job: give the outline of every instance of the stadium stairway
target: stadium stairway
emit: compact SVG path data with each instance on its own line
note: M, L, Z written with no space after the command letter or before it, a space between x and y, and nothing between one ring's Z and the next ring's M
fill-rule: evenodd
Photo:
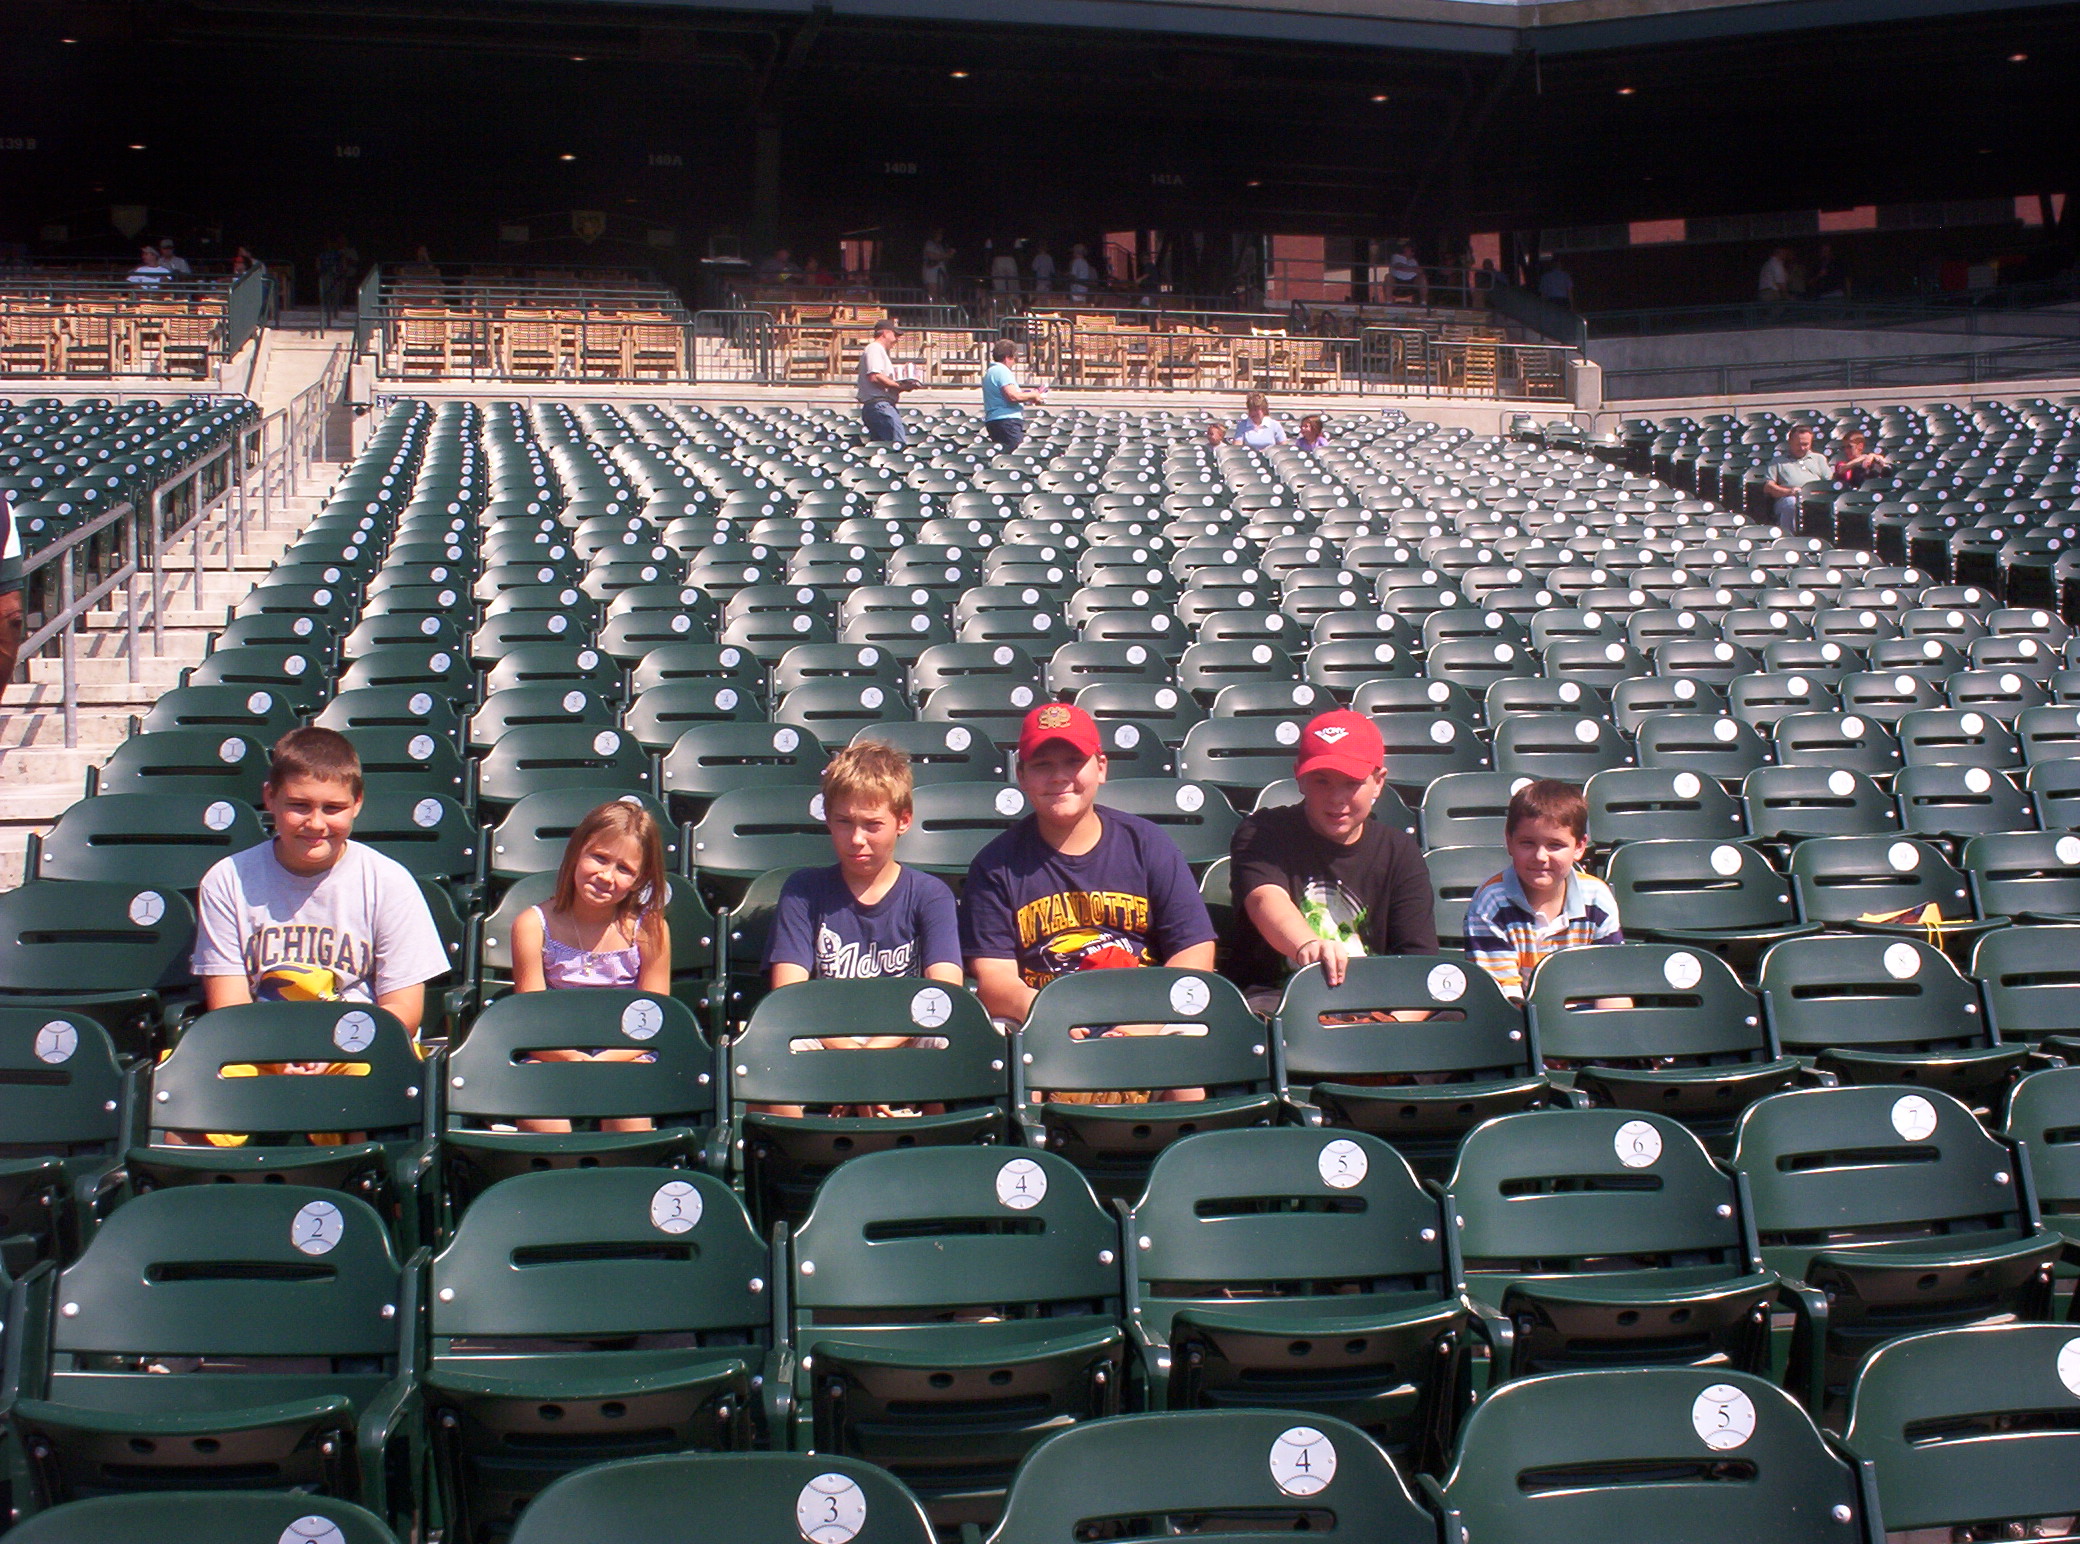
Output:
M342 467L319 461L302 482L307 491L277 506L267 528L251 516L226 566L227 522L236 506L227 506L208 519L202 531L203 582L198 602L193 541L182 540L162 576L143 575L137 585L139 637L134 681L128 652L126 598L119 590L88 616L76 654L79 744L65 746L60 661L53 653L26 661L23 679L0 690L0 890L22 883L26 835L44 829L82 794L87 768L101 764L128 733L129 720L178 683L180 672L203 658L208 634L223 628L227 610L242 599L319 509ZM154 606L163 606L164 654L154 654L150 626Z

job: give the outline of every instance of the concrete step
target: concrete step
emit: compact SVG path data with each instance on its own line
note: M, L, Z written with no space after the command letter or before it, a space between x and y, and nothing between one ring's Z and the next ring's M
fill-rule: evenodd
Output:
M179 685L179 672L194 662L173 657L155 658L147 652L136 661L136 680L132 679L128 658L75 658L75 682L80 687L82 703L96 700L92 693L97 689L114 689L122 695L115 699L126 702L138 697L149 703L155 696ZM29 684L47 686L55 694L63 684L63 662L56 657L40 656L28 662L27 677ZM6 701L13 703L12 687Z
M26 748L64 748L63 712L55 706L47 709L28 707L10 707L0 711L0 781L6 780L16 753ZM80 709L77 722L78 744L104 754L127 736L131 711L120 708L96 707Z
M0 823L55 820L66 808L84 796L86 771L106 759L112 747L82 748L72 750L58 749L14 750L0 756Z
M83 710L98 708L112 711L149 706L163 690L145 682L130 683L126 680L112 683L81 683L77 703ZM59 683L32 680L12 682L0 691L0 707L10 711L17 710L55 712L62 706Z
M0 828L0 889L18 888L26 878L26 829Z

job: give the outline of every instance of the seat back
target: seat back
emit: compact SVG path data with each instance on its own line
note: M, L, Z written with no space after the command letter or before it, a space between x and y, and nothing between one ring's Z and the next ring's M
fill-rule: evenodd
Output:
M1740 808L1713 771L1652 765L1635 768L1619 768L1593 774L1583 789L1589 812L1589 834L1593 843L1604 845L1636 840L1737 838L1746 832Z
M1308 966L1289 979L1275 1021L1284 1074L1293 1083L1348 1080L1385 1074L1464 1073L1491 1076L1522 1075L1532 1070L1523 1016L1485 972L1458 958L1390 954L1349 960L1342 985L1331 988L1319 966Z
M1231 1301L1242 1283L1251 1297L1424 1291L1449 1295L1436 1198L1423 1189L1405 1159L1383 1141L1365 1133L1287 1127L1202 1132L1169 1145L1157 1158L1127 1224L1134 1275L1146 1297L1173 1300Z
M127 1136L129 1088L108 1032L86 1016L53 1009L10 1008L0 998L0 1134L0 1150L14 1157L114 1155Z
M2019 917L2025 914L2070 917L2080 913L2080 836L2064 831L1976 835L1965 846L1963 858L1982 917Z
M1541 1057L1588 1063L1738 1057L1757 1058L1770 1055L1759 1006L1724 961L1702 950L1655 944L1628 944L1563 950L1548 956L1534 970L1527 993L1527 1012Z
M1923 1048L1947 1044L1984 1045L1989 1037L1976 986L1938 949L1918 939L1860 935L1826 935L1783 941L1766 952L1760 965L1759 988L1772 1032L1787 1054L1813 1055L1835 1047L1872 1046Z
M1609 861L1608 882L1617 899L1621 916L1651 923L1657 929L1733 930L1779 926L1795 920L1789 884L1753 847L1738 843L1672 840L1629 843L1617 849Z
M1357 1428L1334 1418L1268 1410L1206 1410L1121 1416L1079 1423L1035 1447L1015 1474L1004 1514L989 1544L1066 1544L1103 1537L1122 1524L1239 1543L1285 1537L1300 1527L1380 1544L1430 1544L1436 1529L1386 1455Z
M1959 920L1973 917L1971 893L1966 877L1932 845L1912 838L1875 836L1817 838L1800 842L1793 851L1791 873L1803 919L1832 924L1851 923L1865 916L1881 916L1934 905L1945 919Z
M2005 1040L2035 1040L2047 1034L2080 1034L2080 926L2024 926L1998 929L1985 935L1975 947L1971 974L1983 984L1990 1021Z
M147 1121L154 1135L209 1132L309 1134L347 1130L368 1132L373 1139L417 1137L428 1133L427 1069L415 1051L409 1034L392 1014L371 1004L335 1002L257 1002L214 1010L197 1019L153 1071ZM291 1075L287 1068L324 1066L326 1076Z
M284 1544L397 1544L396 1536L378 1517L352 1502L308 1493L283 1494L216 1490L204 1493L164 1493L108 1496L73 1502L36 1513L17 1523L9 1536L20 1544Z
M1056 977L1036 997L1020 1030L1014 1065L1014 1095L1022 1103L1028 1090L1099 1092L1190 1086L1260 1092L1272 1084L1267 1030L1230 982L1212 973L1149 967L1123 970L1087 970ZM1162 1025L1161 1032L1107 1035L1112 1027Z
M1962 1528L2080 1512L2080 1395L2070 1326L2005 1324L1941 1330L1893 1341L1875 1351L1851 1385L1844 1442L1859 1457L1872 1463L1887 1531Z
M1794 1090L1773 1094L1748 1107L1739 1121L1733 1162L1748 1184L1756 1228L1763 1246L1807 1253L1822 1238L1830 1249L1972 1228L2026 1235L2034 1225L2031 1205L2019 1186L2013 1154L2003 1142L1988 1134L1963 1104L1942 1092L1885 1085Z
M490 1188L463 1215L449 1244L433 1260L428 1328L437 1355L451 1354L456 1340L548 1339L611 1341L633 1336L732 1332L756 1342L765 1338L771 1324L770 1256L733 1191L712 1176L691 1170L601 1166L520 1174Z
M1865 773L1844 768L1817 766L1765 766L1748 773L1741 785L1748 832L1755 837L1782 841L1814 836L1880 834L1898 829L1898 814L1894 804Z
M78 801L67 808L43 839L34 878L146 884L193 894L208 869L220 860L266 839L256 809L240 800L171 792L110 794Z
M2010 1093L2004 1133L2028 1155L2034 1188L2050 1224L2070 1236L2080 1229L2080 1067L2047 1068L2023 1078Z
M860 1105L970 1104L1007 1099L1007 1041L978 1001L963 988L911 978L813 979L776 989L761 999L729 1049L732 1101L737 1104ZM826 1045L833 1036L885 1036L905 1039L906 1044L872 1049Z
M195 931L194 906L176 890L141 887L138 882L108 881L31 882L0 894L0 994L69 994L83 990L149 990L184 980Z
M60 1359L150 1354L240 1358L287 1357L395 1359L407 1306L400 1298L403 1281L383 1222L365 1202L340 1192L285 1185L201 1185L148 1192L122 1205L100 1225L82 1256L58 1276L51 1345ZM109 1374L85 1371L74 1375L100 1379Z
M672 1455L596 1464L556 1480L530 1502L511 1535L511 1544L593 1544L606 1537L652 1544L699 1544L708 1540L843 1540L847 1544L936 1544L932 1527L915 1496L887 1470L859 1460L831 1454L731 1453Z
M94 794L165 793L209 799L229 799L257 806L270 761L265 747L250 735L222 729L197 728L158 731L135 735L121 744L93 777Z
M1116 1223L1099 1205L1084 1177L1067 1161L1051 1153L990 1147L948 1146L893 1149L861 1155L831 1171L792 1241L791 1289L799 1325L814 1324L826 1313L847 1324L939 1319L947 1308L988 1306L1008 1317L1031 1317L1054 1310L1118 1315L1122 1288Z
M1467 1275L1557 1275L1715 1260L1738 1272L1750 1263L1733 1182L1713 1161L1697 1137L1679 1123L1654 1113L1600 1109L1521 1112L1489 1120L1464 1137L1446 1192L1446 1209Z
M449 1126L469 1128L522 1118L600 1119L647 1117L662 1125L697 1126L712 1117L716 1102L713 1052L687 1006L675 998L617 989L511 994L487 1006L464 1041L449 1054L446 1102ZM532 1053L567 1049L645 1052L650 1060L539 1061Z
M1443 1486L1444 1502L1469 1537L1499 1544L1601 1544L1613 1538L1658 1538L1693 1544L1736 1544L1766 1536L1777 1544L1862 1544L1872 1535L1854 1470L1831 1451L1810 1417L1781 1390L1756 1377L1719 1368L1651 1368L1560 1373L1510 1382L1481 1401L1462 1429L1457 1459Z

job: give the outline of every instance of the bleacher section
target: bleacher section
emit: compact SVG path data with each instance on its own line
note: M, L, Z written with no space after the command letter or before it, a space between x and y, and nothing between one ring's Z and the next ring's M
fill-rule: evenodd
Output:
M1639 422L1591 452L1564 425L1486 436L1388 415L1337 424L1320 454L1206 446L1196 417L1162 410L1049 412L1018 453L995 453L965 413L914 412L908 448L871 445L839 407L402 401L388 409L318 515L32 852L29 882L0 896L0 1257L14 1282L0 1419L23 1541L584 1540L1028 1541L1317 1532L1404 1544L1569 1544L1616 1538L1875 1544L1905 1529L2000 1529L2080 1513L2071 1268L2080 1239L2080 644L2070 577L2078 397L1814 415L1863 428L1899 465L1888 484L1809 497L1793 533L1756 518L1754 467L1787 420ZM1356 960L1340 988L1303 972L1268 1025L1219 974L1153 969L1064 976L1008 1035L960 988L900 979L762 988L759 952L781 876L830 857L815 785L828 751L870 737L910 750L921 786L901 859L951 879L1025 808L1012 761L1022 715L1047 698L1081 703L1103 726L1111 804L1165 824L1224 918L1228 836L1249 809L1287 800L1299 726L1331 704L1368 712L1386 737L1390 788L1376 810L1425 846L1446 954ZM211 861L258 839L266 745L300 721L348 734L370 781L356 835L416 874L451 953L419 1047L388 1013L349 1003L262 1003L200 1016L187 966L196 885ZM507 933L586 810L615 797L646 803L670 829L673 991L511 994ZM1518 1006L1451 947L1471 891L1498 870L1511 790L1544 775L1586 784L1593 849L1632 942L1553 956ZM800 1051L830 1032L917 1039L899 1049ZM647 1060L534 1060L536 1051L634 1046ZM1119 1023L1178 1024L1188 1033L1106 1039ZM231 1076L274 1063L354 1076Z

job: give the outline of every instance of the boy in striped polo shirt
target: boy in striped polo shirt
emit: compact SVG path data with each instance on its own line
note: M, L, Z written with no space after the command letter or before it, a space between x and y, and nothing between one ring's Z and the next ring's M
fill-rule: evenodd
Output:
M1577 869L1587 851L1587 808L1582 792L1571 784L1549 779L1530 782L1514 793L1507 813L1506 842L1512 867L1486 882L1469 901L1465 926L1467 955L1492 976L1510 1000L1521 1003L1531 973L1540 960L1563 948L1623 943L1616 900L1606 883Z

